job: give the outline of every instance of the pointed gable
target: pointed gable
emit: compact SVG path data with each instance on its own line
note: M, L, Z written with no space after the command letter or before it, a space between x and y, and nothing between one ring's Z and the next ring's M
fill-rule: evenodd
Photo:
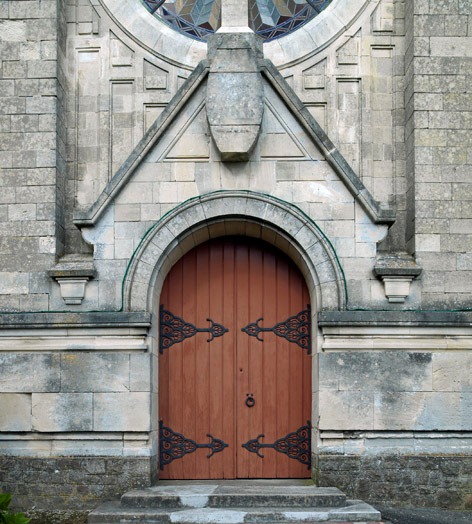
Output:
M257 162L221 163L218 153L212 148L206 113L206 80L209 69L206 61L201 62L180 89L106 187L96 202L86 211L76 213L74 222L79 226L93 225L103 212L118 196L126 188L120 201L128 199L129 203L149 202L158 203L164 193L151 184L165 181L165 202L179 202L183 199L219 189L232 189L224 185L229 180L228 173L236 189L259 187L262 192L271 192L270 188L260 184L256 179L264 176L263 164L268 161L291 161L306 162L306 169L321 181L316 190L321 194L330 194L333 200L340 200L350 193L353 199L359 202L374 223L391 223L394 219L393 211L378 204L313 117L270 61L265 60L260 62L264 83L264 113L261 137L253 154L262 161L259 168ZM183 192L176 186L182 176L171 178L166 173L170 171L155 164L171 163L180 164L198 162L213 166L221 164L226 173L216 185L200 183ZM326 179L338 181L327 189L322 187L322 180ZM140 187L127 187L139 182ZM239 177L240 183L234 183L235 177ZM336 191L342 191L337 198Z

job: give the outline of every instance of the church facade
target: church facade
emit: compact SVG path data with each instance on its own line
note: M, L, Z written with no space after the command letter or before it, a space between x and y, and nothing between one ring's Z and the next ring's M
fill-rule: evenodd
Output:
M41 511L85 511L136 486L148 486L160 479L309 478L373 503L472 508L472 3L468 0L197 1L111 0L9 0L0 3L0 468L0 490L12 492L19 507Z

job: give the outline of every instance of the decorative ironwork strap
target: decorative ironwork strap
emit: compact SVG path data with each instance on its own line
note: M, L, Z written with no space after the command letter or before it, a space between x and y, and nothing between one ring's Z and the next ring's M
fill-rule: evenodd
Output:
M259 451L263 448L271 448L278 452L285 454L290 458L298 461L306 465L309 470L311 467L311 422L307 420L307 425L301 427L294 432L292 432L270 444L266 444L259 441L265 434L260 434L256 439L252 439L241 446L252 453L256 453L261 459L265 456Z
M160 469L162 470L164 466L169 464L174 460L182 458L187 454L195 452L197 449L206 448L211 449L207 457L209 459L216 453L223 451L228 445L220 439L214 438L211 434L206 434L210 438L210 442L206 444L198 444L193 440L189 439L165 426L164 426L162 419L159 423L160 438L159 443Z
M264 341L260 336L260 332L272 332L276 335L296 344L300 347L307 350L307 354L311 354L311 310L309 304L306 309L282 322L280 322L269 328L260 327L259 322L263 321L263 318L259 318L256 322L248 324L242 331L262 342Z
M192 324L164 309L163 305L160 306L160 322L159 327L160 331L159 338L159 350L161 354L166 349L171 347L171 346L195 335L199 332L205 332L210 333L210 337L206 342L210 342L215 338L223 336L228 330L228 329L209 318L205 319L212 324L207 328L198 328Z

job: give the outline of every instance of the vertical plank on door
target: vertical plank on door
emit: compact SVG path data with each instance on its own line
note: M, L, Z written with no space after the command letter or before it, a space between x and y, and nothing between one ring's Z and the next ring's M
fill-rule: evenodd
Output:
M208 345L209 355L209 429L208 433L216 437L222 438L223 432L223 420L224 401L223 392L223 357L224 337L216 338ZM209 310L208 318L212 319L216 322L221 323L223 318L224 288L223 251L222 241L216 241L209 253L209 277L210 281L209 290ZM209 473L209 478L224 478L224 463L226 456L222 453L216 453L211 460L211 469ZM208 466L210 461L207 460Z
M195 389L196 407L196 425L195 440L199 443L204 443L208 442L207 434L211 433L209 413L210 397L209 357L211 344L206 341L211 337L206 333L201 333L192 338L197 341L196 364L196 370L197 384ZM205 327L209 324L206 319L210 317L209 310L209 289L211 282L209 268L209 249L197 249L195 289L196 303L196 323L199 328ZM209 461L205 452L198 451L192 454L195 458L197 471L205 478L210 478L209 473Z
M223 251L222 270L224 274L223 287L223 305L222 324L230 330L222 338L223 366L222 373L223 387L222 398L224 402L223 417L222 415L223 426L221 439L229 445L225 450L223 460L223 478L231 479L236 477L236 460L237 456L236 439L236 402L235 389L237 372L236 363L236 356L237 326L235 319L234 297L235 293L235 244L226 240L223 243Z
M264 404L263 400L264 386L261 380L262 375L264 351L263 344L252 336L248 341L248 389L246 394L252 394L255 401L254 406L250 408L245 404L247 397L244 395L239 401L242 409L247 412L248 420L248 435L255 436L262 432ZM248 264L246 276L248 293L249 313L249 319L255 320L263 315L263 277L264 271L262 250L255 245L251 245L249 251ZM249 458L249 467L248 474L250 478L264 478L264 470L271 461L270 457L263 461L257 455L251 454Z
M249 341L247 336L241 331L241 327L245 326L249 321L248 284L249 248L247 244L239 243L235 245L235 330L237 330L237 337L235 350L237 366L236 371L237 376L236 391L237 418L236 433L237 473L238 478L249 478L249 466L250 458L245 450L241 447L243 443L251 438L249 431L249 414L247 408L243 409L243 403L249 387Z
M278 403L276 391L276 386L278 382L277 369L277 346L274 344L270 333L264 333L263 337L265 342L261 344L263 347L264 365L262 373L263 392L264 414L263 425L261 433L265 435L264 440L267 444L273 442L278 438L277 431L277 409ZM262 276L263 284L264 308L264 326L273 326L277 321L276 302L277 290L275 284L277 261L276 257L273 251L265 250L264 255L264 267ZM276 478L277 474L275 452L270 450L265 450L265 458L272 459L264 468L264 475L270 478Z

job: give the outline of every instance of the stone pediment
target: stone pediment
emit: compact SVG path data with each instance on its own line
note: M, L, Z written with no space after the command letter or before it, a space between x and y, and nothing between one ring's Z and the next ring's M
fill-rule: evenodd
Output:
M271 160L302 160L325 161L354 198L363 208L374 223L392 223L395 219L395 213L391 208L380 205L374 198L333 143L272 63L267 60L258 60L264 86L264 112L261 135L253 155L259 155L260 161ZM179 162L184 161L203 162L222 161L218 157L212 158L212 147L205 105L207 98L206 90L210 66L208 61L204 60L195 69L110 181L94 204L89 209L77 211L74 215L74 223L78 226L93 226L108 207L132 180L134 175L143 163ZM239 171L246 163L233 163Z

